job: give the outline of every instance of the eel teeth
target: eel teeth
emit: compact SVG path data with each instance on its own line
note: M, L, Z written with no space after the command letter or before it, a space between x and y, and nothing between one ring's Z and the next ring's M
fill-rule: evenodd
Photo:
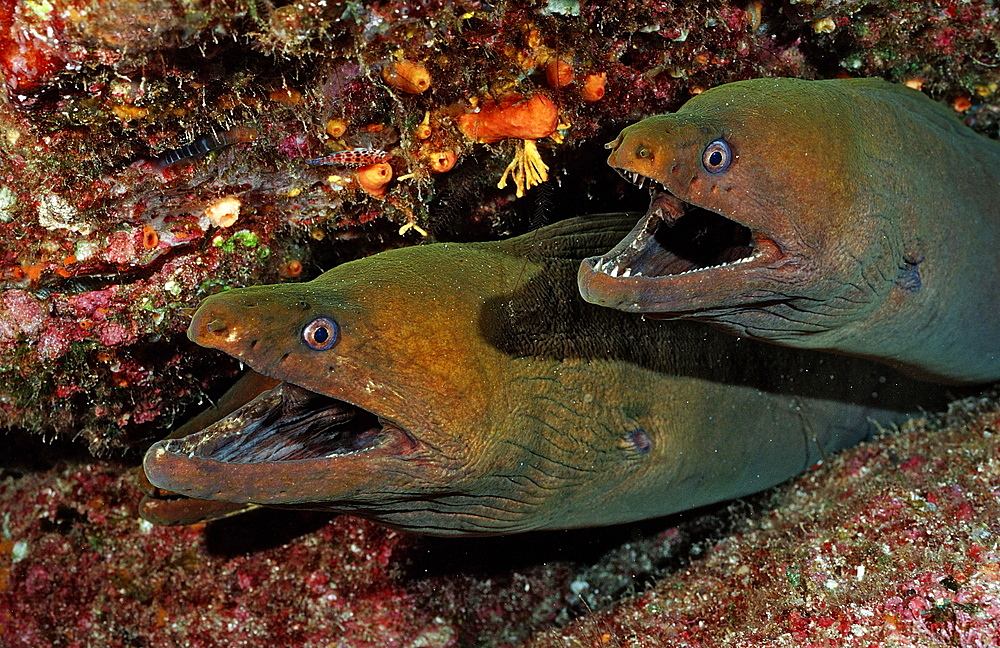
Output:
M639 277L643 276L640 271L633 274L633 269L605 259L598 259L593 266L594 271L603 273L614 278L620 278Z
M649 186L650 190L654 190L654 185L658 185L662 190L666 191L667 189L663 182L651 177L643 175L635 171L618 167L613 167L622 177L640 188L644 188Z
M641 174L635 171L624 169L620 169L620 173L635 185L641 188L645 188L648 182L650 188L652 189L654 183L666 191L665 185L660 181Z

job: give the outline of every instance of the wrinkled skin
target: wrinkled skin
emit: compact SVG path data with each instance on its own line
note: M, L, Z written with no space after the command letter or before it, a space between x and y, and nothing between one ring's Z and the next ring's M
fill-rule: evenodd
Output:
M885 424L935 404L939 391L862 360L788 350L737 339L696 323L655 321L583 303L573 279L581 260L618 240L634 222L635 214L570 220L506 242L428 245L391 251L342 265L308 283L237 289L205 299L188 329L194 342L225 351L261 373L284 382L204 430L156 444L148 451L143 467L152 485L188 497L226 502L318 508L355 513L413 531L435 534L492 534L610 524L657 516L761 490L804 470L826 454L865 438L875 420Z
M820 349L876 359L920 377L946 383L981 383L1000 379L1000 278L996 263L1000 240L1000 145L967 129L950 111L913 90L874 79L817 81L757 79L719 86L691 99L677 113L652 117L626 128L612 144L608 163L641 185L650 184L653 196L648 215L613 251L584 261L579 272L580 289L586 301L628 311L708 321L732 333L799 348Z

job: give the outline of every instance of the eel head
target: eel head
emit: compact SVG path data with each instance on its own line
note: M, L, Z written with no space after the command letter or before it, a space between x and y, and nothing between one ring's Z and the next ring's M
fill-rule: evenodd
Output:
M581 303L572 280L581 259L609 247L624 234L635 215L569 220L505 242L426 245L393 250L341 265L308 283L238 288L206 298L195 313L188 331L191 340L234 357L269 379L217 408L218 416L189 425L148 449L143 468L151 487L208 502L305 508L351 513L406 530L437 535L482 535L611 523L648 515L649 499L630 495L629 478L656 471L645 426L653 426L641 395L621 383L636 373L635 365L608 358L619 345L630 351L634 345L610 322L628 323L633 318ZM640 502L627 507L609 505L623 496Z
M586 259L581 266L578 279L583 298L593 303L623 310L711 320L724 319L734 313L799 299L812 300L827 293L826 277L836 275L850 258L842 244L854 198L848 168L850 138L835 138L813 107L795 99L795 92L761 91L759 86L736 83L716 88L692 99L677 113L651 117L624 129L608 147L611 151L608 161L624 178L641 187L649 187L651 199L647 213L630 234L607 254Z
M471 472L490 439L478 433L489 423L490 370L479 367L476 313L479 294L438 287L421 275L415 254L401 249L396 255L381 255L342 266L307 284L249 287L214 295L202 302L189 327L189 338L203 346L219 349L280 383L222 419L184 437L164 439L150 447L143 464L147 479L157 488L200 500L309 508L350 512L429 533L491 533L488 494L476 499L481 490ZM515 513L509 519L495 524L516 527ZM462 507L447 503L465 497Z

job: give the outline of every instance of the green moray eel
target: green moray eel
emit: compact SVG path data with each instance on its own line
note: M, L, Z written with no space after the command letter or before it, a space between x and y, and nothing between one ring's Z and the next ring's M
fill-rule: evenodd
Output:
M814 81L787 79L759 79L723 85L692 98L674 114L651 117L625 129L612 144L608 163L637 184L651 186L652 199L646 218L612 251L583 262L578 281L585 300L623 310L707 321L730 332L788 346L826 350L871 358L937 382L971 385L1000 379L1000 255L1000 144L966 128L952 112L911 89L873 79Z
M328 509L369 517L399 528L431 534L493 534L611 524L658 516L758 491L799 473L833 451L865 439L877 421L885 425L935 403L940 388L916 383L878 364L842 356L793 351L737 338L693 322L657 321L584 303L574 280L580 260L612 245L635 223L636 214L568 220L505 242L430 245L393 250L339 266L311 282L237 289L206 298L193 317L188 334L196 343L221 350L281 383L223 419L187 436L159 441L145 454L144 471L154 486L195 499Z

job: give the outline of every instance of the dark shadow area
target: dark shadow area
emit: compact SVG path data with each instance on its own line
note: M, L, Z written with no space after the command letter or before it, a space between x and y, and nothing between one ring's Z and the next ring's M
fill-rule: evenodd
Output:
M626 182L606 162L608 152L604 147L605 142L613 140L628 121L610 126L568 150L559 149L556 154L544 149L542 154L553 170L550 180L526 191L524 198L511 201L499 198L491 203L483 199L496 193L496 178L484 177L482 169L489 161L485 150L474 150L462 165L436 179L435 196L430 206L430 219L435 240L455 242L481 241L514 236L574 216L614 211L629 211L644 212L649 202L648 192Z
M442 577L460 573L488 577L502 576L513 570L522 570L541 564L561 561L582 564L592 564L609 551L633 539L656 533L664 527L666 519L655 519L639 523L596 528L532 532L507 536L461 538L423 537L413 552L407 575L415 579Z
M279 547L301 536L314 532L329 522L335 514L323 512L270 509L262 508L228 518L212 522L207 525L205 533L205 547L209 554L225 558L232 558L249 555L257 552Z
M82 463L93 459L85 444L67 439L63 437L47 440L40 435L31 433L19 428L0 429L0 442L5 450L0 455L0 479L11 477L16 478L30 473L43 472L51 469L58 463Z

